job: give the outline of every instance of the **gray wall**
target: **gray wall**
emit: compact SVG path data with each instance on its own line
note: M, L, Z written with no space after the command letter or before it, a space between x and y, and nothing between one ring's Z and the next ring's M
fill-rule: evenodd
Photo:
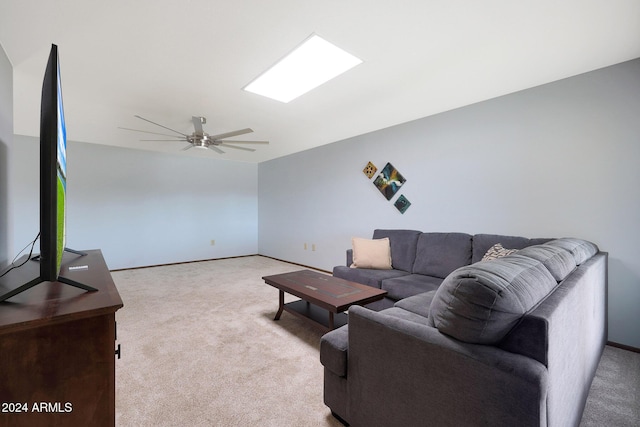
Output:
M8 182L9 176L9 155L12 143L13 135L13 70L4 50L0 44L0 268L10 262L9 255L12 239L8 206L9 195L8 190L9 186Z
M640 195L638 188L640 175L640 63L639 59L430 117L259 164L259 253L328 270L345 262L345 251L352 236L370 237L374 228L404 228L428 231L460 231L470 233L493 233L541 237L575 236L593 241L610 254L609 311L609 340L640 348L640 260L638 246L640 239ZM389 161L408 179L400 191L413 203L403 216L378 191L361 171L370 160L380 169Z
M101 249L109 267L113 269L254 254L257 253L257 165L213 159L195 158L70 141L67 148L68 162L67 246L73 249ZM39 228L38 138L15 135L14 139L13 158L14 164L11 207L16 219L14 252L18 251L37 235ZM215 245L209 244L213 238Z

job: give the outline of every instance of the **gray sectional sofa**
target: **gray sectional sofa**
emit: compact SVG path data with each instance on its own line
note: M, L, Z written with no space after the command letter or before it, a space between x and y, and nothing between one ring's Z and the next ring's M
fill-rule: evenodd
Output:
M532 239L521 237L490 234L477 234L428 232L428 233L412 230L376 229L373 233L373 239L389 238L393 270L385 270L350 268L353 262L353 249L346 250L346 265L333 267L333 276L379 288L389 292L384 300L366 306L377 311L391 307L398 301L413 295L437 289L447 275L459 267L480 261L485 253L495 244L500 243L506 248L517 249L547 242L550 238L540 238Z
M390 235L393 270L357 271L347 278L388 289L391 307L379 311L357 306L350 307L348 325L325 334L321 340L320 360L324 367L324 401L334 415L353 426L474 426L577 426L606 340L607 330L607 255L590 242L571 238L530 240L516 237L451 233L423 233L406 230L377 230L375 236ZM495 242L507 248L523 247L518 252L495 260L477 262ZM399 236L409 236L415 243L415 250L397 241ZM395 259L400 253L402 262L398 265ZM455 266L463 258L469 262ZM413 256L413 264L405 262Z

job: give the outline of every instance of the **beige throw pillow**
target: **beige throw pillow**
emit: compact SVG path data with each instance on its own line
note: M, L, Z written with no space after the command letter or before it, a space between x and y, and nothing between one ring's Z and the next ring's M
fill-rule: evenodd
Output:
M368 239L352 237L353 258L353 262L350 267L355 268L386 269L392 269L391 255L389 238L375 239Z

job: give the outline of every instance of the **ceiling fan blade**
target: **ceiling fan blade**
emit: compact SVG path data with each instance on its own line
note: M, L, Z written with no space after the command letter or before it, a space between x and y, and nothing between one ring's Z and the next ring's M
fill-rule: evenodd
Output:
M217 147L213 145L209 145L208 148L217 152L221 154L225 154L225 152Z
M183 136L187 137L187 135L183 133L167 127L144 118L138 115L135 115L135 117L153 124L163 128L179 134Z
M203 135L204 133L203 127L203 123L206 123L206 119L204 117L200 117L192 116L192 120L196 134Z
M253 130L249 128L245 128L247 129L238 130L225 133L216 135L211 135L209 139L218 140L231 137L253 132Z
M146 131L135 129L128 128L122 127L117 127L120 129L138 132L152 134L158 135L171 137L175 137L174 135L170 135L154 132Z
M219 142L226 143L233 143L252 144L269 144L269 141L259 141L231 140L223 140Z
M227 143L221 143L220 145L225 147L230 148L253 152L257 150L254 149L248 148L236 146L225 144Z
M157 139L142 139L139 141L151 141L156 142L160 141L169 142L181 142L185 140L183 139L175 139L169 140L165 139L161 140Z
M189 145L185 147L182 149L181 150L181 151L185 151L194 147L192 146L194 145L190 144Z

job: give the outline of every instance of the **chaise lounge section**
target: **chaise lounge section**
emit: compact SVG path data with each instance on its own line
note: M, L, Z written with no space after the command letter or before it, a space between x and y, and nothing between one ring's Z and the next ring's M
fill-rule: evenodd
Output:
M588 241L566 238L547 241L495 260L483 261L460 267L450 272L436 289L398 300L392 307L379 311L357 306L349 308L349 324L322 336L320 358L324 367L325 403L336 417L353 426L389 425L417 426L428 425L446 426L503 425L534 426L579 426L589 389L606 341L608 255ZM415 273L404 270L402 277ZM494 239L487 239L483 245L491 243Z

